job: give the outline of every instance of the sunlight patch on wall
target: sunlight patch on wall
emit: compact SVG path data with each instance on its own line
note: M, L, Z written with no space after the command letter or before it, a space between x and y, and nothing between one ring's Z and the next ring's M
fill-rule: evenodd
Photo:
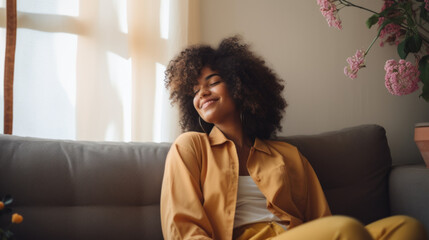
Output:
M170 0L161 0L160 7L160 37L164 39L168 39L169 35L169 25L170 7Z
M153 141L160 142L167 141L165 134L169 131L167 124L169 120L166 111L165 105L168 104L168 93L164 85L164 74L166 67L160 63L156 63L156 84L154 110L153 134Z
M106 128L104 137L104 141L117 141L117 132L120 131L114 122L110 122Z
M131 66L131 59L125 59L120 56L116 54L111 52L107 52L108 67L109 71L110 82L112 86L116 91L117 94L120 99L122 107L122 120L123 125L118 127L123 130L121 131L123 134L121 140L126 141L131 141L132 121L132 89ZM109 127L109 131L114 128Z
M24 0L17 1L17 11L24 12L42 14L50 14L61 15L72 16L74 17L79 16L79 0Z
M18 29L16 55L14 87L14 134L52 138L73 139L76 137L76 76L74 73L76 69L76 58L77 38L75 35L64 33L49 33L25 29Z
M57 65L55 69L60 77L58 79L66 95L71 106L75 109L76 105L76 67L77 39L77 35L70 34L64 33L55 33L53 36L53 47L52 51L56 60Z
M116 0L115 3L117 11L118 16L118 20L120 31L126 34L128 33L128 28L127 9L127 1L121 0Z

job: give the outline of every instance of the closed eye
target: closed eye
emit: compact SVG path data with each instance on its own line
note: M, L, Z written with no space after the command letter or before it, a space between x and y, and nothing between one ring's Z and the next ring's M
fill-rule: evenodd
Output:
M211 83L210 86L214 86L220 83L222 81L218 81Z

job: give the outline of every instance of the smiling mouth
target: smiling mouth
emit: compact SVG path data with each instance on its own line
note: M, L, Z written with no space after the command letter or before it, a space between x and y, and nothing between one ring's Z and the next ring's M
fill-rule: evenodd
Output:
M201 104L200 109L204 109L205 108L216 101L218 100L216 99L213 99L209 100L205 102L202 103L204 104Z

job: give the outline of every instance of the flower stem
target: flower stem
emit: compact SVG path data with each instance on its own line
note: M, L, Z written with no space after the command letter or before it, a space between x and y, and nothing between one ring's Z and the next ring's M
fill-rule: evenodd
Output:
M379 34L377 34L377 35L373 40L367 49L364 54L365 57L369 51L372 47L377 39L379 38Z
M429 43L429 40L422 35L421 36L422 40L427 43Z
M421 29L427 33L429 33L429 30L425 29L427 28L424 28L422 24L417 24L417 26L421 28Z
M346 6L349 6L359 8L367 11L378 15L379 13L376 12L370 9L357 5L352 3L347 0L339 0L340 3Z

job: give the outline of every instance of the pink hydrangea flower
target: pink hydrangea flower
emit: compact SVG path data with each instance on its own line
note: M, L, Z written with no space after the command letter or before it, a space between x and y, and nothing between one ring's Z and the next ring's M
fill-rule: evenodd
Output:
M348 76L349 78L354 79L357 77L357 73L361 68L365 67L364 60L365 56L365 52L362 50L357 50L354 56L347 58L347 60L346 60L349 65L344 68L344 74Z
M429 10L429 0L424 0L425 4L425 8L428 12Z
M404 35L406 31L402 30L400 25L393 23L389 23L391 24L387 24L380 32L380 35L379 35L381 42L380 41L380 46L384 46L385 41L386 42L390 44L393 44L398 45L400 42L400 37ZM382 11L394 4L394 1L390 0L385 0L385 1L381 10ZM384 17L380 17L378 21L379 28L382 25L385 19Z
M320 7L320 11L327 21L329 26L331 27L335 27L338 29L342 29L341 21L338 16L338 10L334 2L336 1L334 0L317 0L317 2Z
M399 25L392 23L388 24L380 31L380 36L379 36L381 40L380 45L381 47L384 46L384 42L389 42L387 43L398 45L400 42L400 37L404 35L404 32ZM382 40L385 39L384 41Z
M415 91L419 88L418 85L420 72L419 72L418 68L411 63L402 59L398 62L392 59L387 61L384 68L386 72L385 79L385 85L389 92L394 95L400 96L404 95L409 94Z

